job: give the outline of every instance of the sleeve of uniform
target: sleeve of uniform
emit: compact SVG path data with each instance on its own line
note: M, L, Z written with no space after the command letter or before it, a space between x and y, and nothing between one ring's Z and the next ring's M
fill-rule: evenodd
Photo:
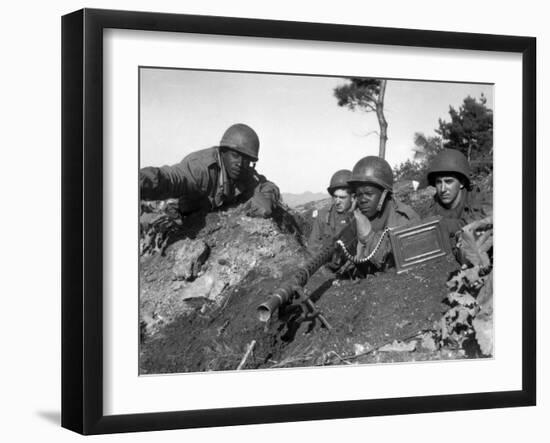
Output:
M464 222L460 229L465 225L485 218L488 216L492 215L492 205L490 201L488 201L485 195L478 191L479 192L472 192L470 197L472 201L468 208L468 212L467 216L464 216Z
M374 250L379 241L380 241L379 247L369 261L377 269L381 269L387 262L390 256L391 252L391 244L389 238L386 233L381 241L380 240L384 232L376 231L378 232L371 231L367 236L364 243L364 251L363 256L365 257L371 254Z
M379 241L380 244L370 261L376 269L381 269L388 263L392 253L391 243L388 234L383 234L384 231L371 231L367 236L364 243L364 251L363 256L365 257L371 254L375 249ZM420 221L420 217L413 209L408 206L402 204L398 206L399 222L393 227L402 226ZM381 240L382 234L385 237Z
M320 215L317 215L317 217L313 219L312 229L308 239L307 246L308 250L313 254L321 248L324 237L323 232L321 226Z
M178 198L186 195L190 196L205 192L208 184L208 173L206 169L196 161L184 159L179 163L173 166L151 167L142 168L139 173L140 191L141 199L146 200L161 200L171 198Z

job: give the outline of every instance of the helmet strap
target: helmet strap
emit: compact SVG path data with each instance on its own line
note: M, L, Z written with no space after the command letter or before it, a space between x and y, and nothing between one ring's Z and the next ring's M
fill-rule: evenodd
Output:
M384 189L379 200L377 207L377 212L381 212L385 201L388 194L388 190Z

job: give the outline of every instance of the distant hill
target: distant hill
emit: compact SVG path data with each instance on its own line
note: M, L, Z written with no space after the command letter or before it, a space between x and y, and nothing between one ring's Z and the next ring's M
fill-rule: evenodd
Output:
M284 203L293 208L314 201L325 200L329 197L327 193L313 193L308 191L300 194L282 193L282 199Z

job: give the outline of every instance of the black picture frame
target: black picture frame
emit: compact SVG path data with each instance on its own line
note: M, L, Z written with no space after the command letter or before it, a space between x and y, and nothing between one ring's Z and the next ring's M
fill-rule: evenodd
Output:
M531 37L475 34L237 18L83 9L62 17L62 426L83 434L95 434L312 420L510 407L536 405L536 39ZM522 156L523 162L522 255L522 389L515 391L313 403L267 405L263 406L106 416L103 411L103 297L103 211L102 207L103 179L103 30L108 28L307 40L432 48L461 49L517 53L522 55Z

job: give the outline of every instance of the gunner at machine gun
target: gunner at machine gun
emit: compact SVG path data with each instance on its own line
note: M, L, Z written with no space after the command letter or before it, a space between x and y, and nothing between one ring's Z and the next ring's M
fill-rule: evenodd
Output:
M356 200L356 207L352 214L353 220L340 233L337 238L330 239L304 266L300 267L286 283L278 288L267 300L258 307L258 318L266 323L277 308L294 300L303 305L310 314L319 316L324 325L328 325L325 319L316 311L310 299L304 296L302 289L314 273L323 265L330 262L342 263L341 267L350 262L366 272L381 271L393 264L392 249L387 233L390 229L400 227L421 220L415 211L407 205L395 199L392 192L393 184L393 172L387 161L375 156L367 156L358 161L354 167L348 183ZM347 260L334 260L335 254L344 256Z

